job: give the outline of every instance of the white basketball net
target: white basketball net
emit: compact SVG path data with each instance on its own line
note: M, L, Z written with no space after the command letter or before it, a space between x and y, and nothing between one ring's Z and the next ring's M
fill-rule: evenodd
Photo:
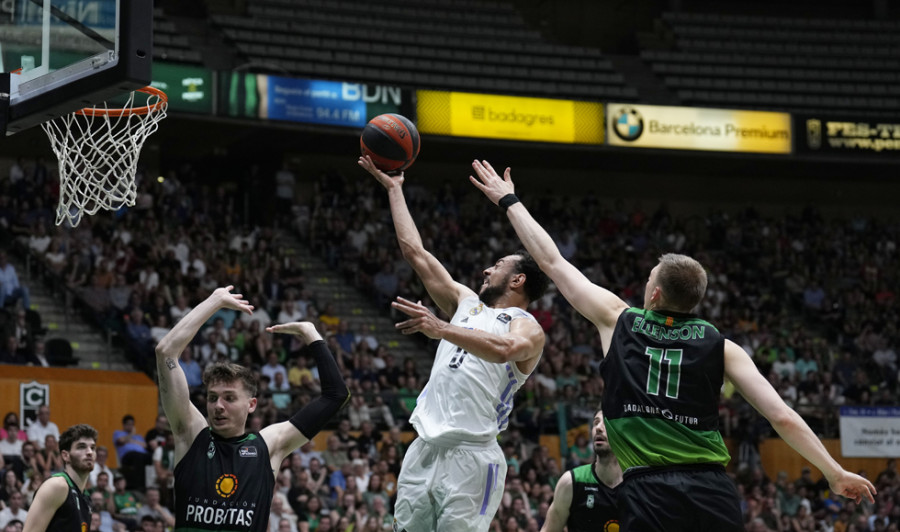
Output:
M60 226L66 219L73 227L78 225L84 214L92 215L101 209L114 211L124 206L134 206L136 198L135 178L140 151L147 137L157 130L159 121L166 117L167 97L160 91L148 88L131 93L126 104L121 108L102 106L80 110L44 123L42 127L50 139L52 148L59 161L60 188L56 224ZM134 101L137 93L146 96L146 107L134 107Z

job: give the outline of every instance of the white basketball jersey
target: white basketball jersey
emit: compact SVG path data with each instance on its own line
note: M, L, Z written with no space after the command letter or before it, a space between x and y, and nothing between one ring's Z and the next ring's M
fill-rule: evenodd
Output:
M507 427L515 393L528 377L519 370L515 363L490 363L445 340L439 343L429 381L419 396L410 420L420 437L431 443L451 445L467 442L478 444L496 440L498 433ZM457 326L484 331L499 335L509 332L511 322L516 319L535 319L531 314L520 308L490 308L473 295L461 301L451 323Z

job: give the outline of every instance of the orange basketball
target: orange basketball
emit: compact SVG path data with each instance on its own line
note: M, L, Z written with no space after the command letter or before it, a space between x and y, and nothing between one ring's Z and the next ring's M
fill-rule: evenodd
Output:
M420 139L418 131L412 122L404 116L397 114L383 114L373 118L365 127L360 138L361 152L363 156L369 155L377 168L385 172L397 172L405 170L413 163L419 153L420 145Z

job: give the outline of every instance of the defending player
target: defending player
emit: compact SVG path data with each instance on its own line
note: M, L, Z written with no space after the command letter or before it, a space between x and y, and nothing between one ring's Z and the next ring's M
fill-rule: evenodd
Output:
M248 415L255 410L257 385L249 369L235 364L212 364L206 368L203 380L207 390L207 419L191 404L186 379L177 359L200 328L218 309L227 308L252 314L253 307L239 294L231 294L232 286L217 290L178 322L156 348L160 396L175 439L175 504L176 530L200 530L265 532L267 524L277 471L284 457L311 439L348 399L349 394L332 355L313 324L307 322L280 324L267 328L269 332L296 334L307 344L306 351L316 358L323 393L287 421L267 426L258 432L245 432Z
M602 412L598 411L594 417L591 434L594 445L594 459L592 463L579 466L564 473L557 484L552 502L541 532L561 532L567 527L568 532L604 532L618 529L619 513L616 503L617 495L617 487L622 481L622 471L616 458L609 445L604 425Z
M93 468L94 455L98 432L92 427L85 424L78 424L69 428L60 435L59 446L64 467L62 472L54 474L41 485L36 494L26 517L23 532L82 532L88 529L91 522L91 507L90 498L84 495L83 491Z
M440 341L428 384L419 396L410 420L419 436L410 447L403 461L399 478L394 530L414 532L437 530L442 532L486 531L500 503L506 472L506 462L496 439L499 432L506 428L514 394L538 364L545 340L543 331L526 309L528 304L542 295L548 284L547 278L525 252L503 257L484 271L485 279L478 294L455 281L437 259L426 250L408 209L402 190L403 176L392 178L376 169L369 158L360 158L359 163L387 189L392 216L402 254L420 278L434 302L453 319L448 323L437 318L423 305L399 298L392 306L411 318L396 325L405 335L420 332Z
M872 502L875 488L868 480L842 469L799 415L786 405L741 347L722 336L711 324L689 314L704 296L707 279L705 269L691 257L666 253L650 273L645 290L643 309L630 308L622 299L592 282L563 258L552 239L516 198L508 167L502 179L487 162L474 161L473 166L479 179L469 176L472 183L507 214L521 241L575 309L597 327L606 356L600 368L605 381L603 408L609 441L624 471L624 481L618 490L623 532L740 531L744 529L736 489L723 470L730 458L718 429L718 401L723 378L728 378L749 403L767 418L781 437L823 472L833 492L860 501L864 496Z

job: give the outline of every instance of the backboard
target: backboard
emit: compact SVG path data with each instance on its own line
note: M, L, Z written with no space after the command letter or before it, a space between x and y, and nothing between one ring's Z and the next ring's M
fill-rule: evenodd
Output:
M79 109L112 99L121 94L149 85L152 71L152 38L153 0L0 0L0 128L0 132L9 135Z

